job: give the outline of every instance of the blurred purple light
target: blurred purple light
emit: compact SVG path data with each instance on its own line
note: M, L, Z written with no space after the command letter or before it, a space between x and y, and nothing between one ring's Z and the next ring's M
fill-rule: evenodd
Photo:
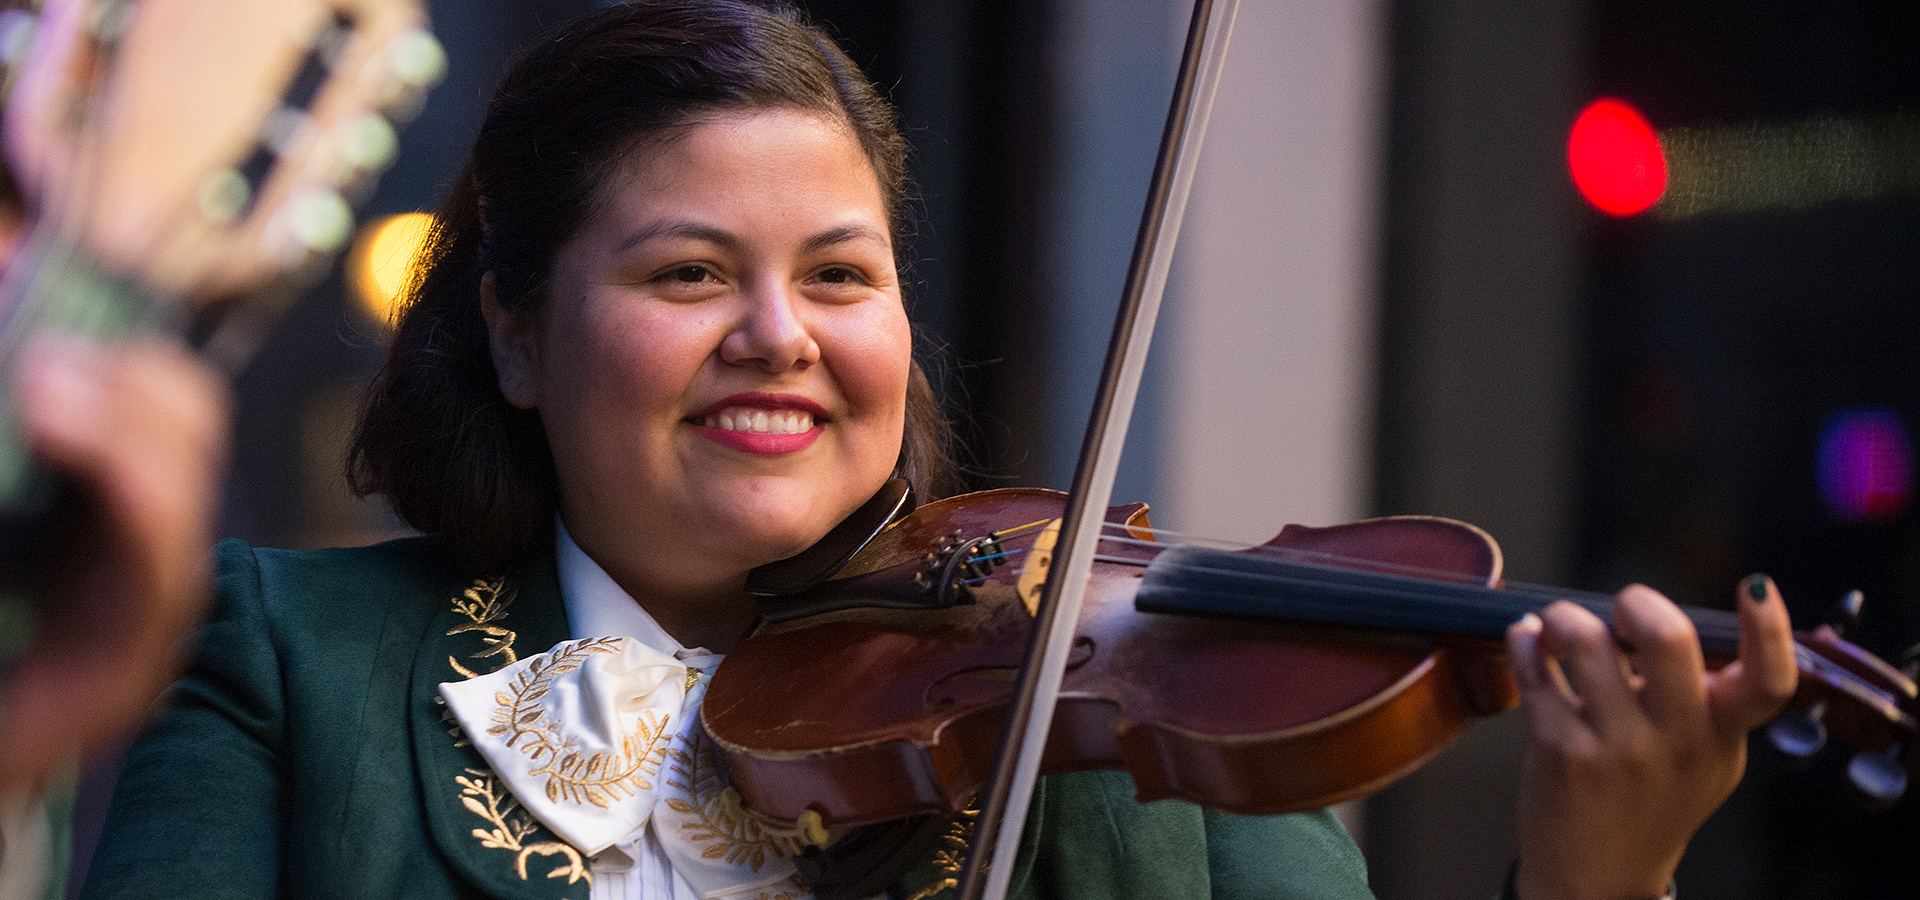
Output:
M1912 485L1912 451L1906 428L1899 413L1889 408L1852 408L1835 412L1823 427L1818 456L1818 478L1823 499L1832 515L1846 522L1884 521L1896 517L1904 510Z

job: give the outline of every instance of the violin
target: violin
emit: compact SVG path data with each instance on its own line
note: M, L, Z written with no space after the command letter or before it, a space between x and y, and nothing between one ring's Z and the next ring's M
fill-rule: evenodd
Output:
M1481 529L1450 519L1401 515L1321 528L1289 525L1263 546L1231 551L1159 543L1142 503L1109 508L1043 757L1041 771L1124 770L1134 777L1141 801L1175 797L1229 813L1272 814L1316 808L1379 790L1446 748L1477 719L1511 709L1519 700L1499 637L1522 614L1566 598L1610 619L1610 597L1503 585L1499 545ZM780 564L751 578L768 623L732 652L712 680L701 714L748 809L776 823L812 820L831 828L962 810L987 779L1032 621L1036 585L1046 577L1064 494L1016 487L951 497L903 514L850 553L831 539L815 558ZM1919 766L1914 680L1824 628L1796 635L1801 685L1794 707L1824 709L1823 724L1860 749L1872 784L1900 784ZM1730 661L1737 650L1738 618L1723 610L1687 609L1709 660ZM905 511L897 486L862 512Z

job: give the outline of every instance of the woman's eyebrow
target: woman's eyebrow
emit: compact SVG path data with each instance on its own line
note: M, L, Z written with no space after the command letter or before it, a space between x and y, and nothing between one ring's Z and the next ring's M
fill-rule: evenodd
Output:
M661 237L687 238L709 242L728 250L738 249L742 243L738 237L723 229L713 226L685 220L660 220L645 225L629 234L616 245L614 252L618 254L651 240Z
M630 233L616 245L614 252L618 254L651 240L662 237L686 238L708 242L727 250L738 250L744 242L731 232L714 226L686 220L661 220L649 223ZM855 224L831 228L807 239L801 247L802 252L809 253L852 241L866 240L890 247L891 243L885 232L865 224Z
M802 253L811 253L837 245L858 240L870 240L885 246L891 246L890 241L884 233L870 226L864 225L847 225L829 229L809 238L802 246Z

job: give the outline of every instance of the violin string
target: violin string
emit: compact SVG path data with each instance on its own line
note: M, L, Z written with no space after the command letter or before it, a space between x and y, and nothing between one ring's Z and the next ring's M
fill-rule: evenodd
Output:
M1485 582L1457 571L1436 569L1403 562L1360 558L1322 551L1264 545L1248 546L1235 542L1168 529L1150 529L1156 538L1175 537L1184 539L1182 545L1218 548L1305 565L1342 569L1358 566L1385 574L1485 588ZM1512 610L1514 600L1530 601L1522 605L1537 611L1556 600L1569 600L1609 619L1614 601L1614 594L1516 581L1505 581L1487 598L1491 609ZM1727 610L1695 608L1686 611L1702 638L1731 643L1738 639L1738 620ZM1103 541L1157 551L1176 545L1166 540L1134 538L1135 525L1103 522ZM1096 553L1095 562L1146 567L1153 560ZM995 537L1017 534L1050 523L1049 519L995 532ZM1201 575L1213 571L1209 566L1188 566L1188 570ZM987 558L1009 558L1023 551L1016 548ZM975 579L968 584L982 583L985 579Z
M1801 645L1796 644L1796 655L1799 668L1805 673L1889 715L1897 716L1900 712L1898 700L1890 693ZM1317 585L1311 577L1291 575L1262 575L1261 580L1310 590ZM1569 593L1610 602L1611 596L1592 592L1570 592L1544 587L1537 594L1521 592L1525 596L1541 599L1553 599ZM1146 565L1144 560L1097 553L1095 561L1126 565ZM1028 552L1027 548L1014 548L982 559L1011 558ZM961 581L967 586L977 586L993 579L992 574ZM1182 566L1184 570L1202 573L1224 570L1206 566ZM1696 623L1704 636L1712 634L1714 623ZM1332 554L1305 554L1338 560L1342 558ZM1506 611L1509 607L1491 605L1485 608ZM1283 548L1264 548L1268 550L1278 550Z
M1484 580L1453 570L1437 569L1404 562L1357 557L1323 551L1265 545L1246 545L1207 536L1156 528L1154 534L1182 538L1178 545L1231 549L1246 554L1311 564L1317 563L1333 566L1360 564L1370 569L1418 578L1473 585L1484 584ZM1509 593L1540 599L1568 599L1577 602L1599 603L1610 602L1614 595L1607 593L1503 579L1501 589ZM1105 536L1104 541L1157 550L1175 546L1175 542L1129 537L1130 526L1109 522L1106 527L1120 533ZM1150 560L1112 558L1108 562L1148 565Z
M1178 545L1228 549L1245 554L1306 563L1317 563L1335 566L1359 564L1373 570L1419 578L1465 584L1484 584L1484 580L1457 571L1437 569L1404 562L1354 557L1324 551L1263 545L1247 546L1211 538L1200 537ZM1102 539L1109 542L1157 550L1177 545L1168 541L1143 539L1115 534ZM1151 560L1131 560L1145 566ZM1560 593L1577 594L1584 593L1570 590ZM1595 594L1595 598L1606 596Z
M1138 559L1101 554L1095 554L1094 561L1127 565L1145 566L1147 562ZM980 557L977 561L984 562L1005 558L1009 558L1030 552L1029 548L1015 548L996 554ZM993 579L993 573L983 576L962 580L958 583L969 586L977 586Z
M1019 534L1023 532L1048 525L1057 520L1051 519L1043 519L1023 525L1016 526L998 531L990 532L988 537L992 539L999 539Z
M1403 563L1355 558L1327 552L1264 545L1242 546L1232 542L1163 529L1152 529L1156 537L1173 536L1189 539L1191 546L1239 547L1237 552L1285 560L1307 566L1337 568L1359 562L1373 569L1416 578L1428 578L1460 584L1474 584L1457 573ZM1889 714L1902 714L1898 700L1890 693L1797 643L1796 659L1802 672ZM1565 598L1592 609L1611 610L1614 595L1524 582L1506 582L1499 593L1544 602ZM1728 641L1738 640L1737 618L1722 610L1694 610L1689 613L1703 639L1715 637ZM1102 529L1111 533L1102 540L1159 551L1174 545L1166 541L1132 537L1133 527L1120 523L1105 523ZM1265 575L1261 580L1309 589L1316 584L1307 576ZM1094 561L1120 565L1147 566L1152 560L1098 553ZM1050 519L992 532L995 539L1013 536L1050 524ZM981 557L981 561L1009 560L1028 552L1030 548L1012 548ZM1218 567L1188 565L1181 568L1195 573L1226 572ZM976 586L993 579L991 575L964 580L965 585ZM1486 608L1507 611L1512 605L1489 602ZM1498 594L1489 594L1488 601L1494 601ZM1703 617L1699 613L1718 614Z

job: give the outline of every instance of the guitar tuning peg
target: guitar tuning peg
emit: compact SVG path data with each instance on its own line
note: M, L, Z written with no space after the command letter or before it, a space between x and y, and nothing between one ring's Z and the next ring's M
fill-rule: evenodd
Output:
M246 177L234 168L229 167L216 170L203 178L196 193L196 199L201 213L209 221L219 223L233 222L247 208L253 197L253 190Z
M1848 592L1835 606L1828 616L1826 622L1839 636L1844 638L1858 628L1864 603L1864 593L1860 590L1856 589Z
M1770 743L1779 751L1794 760L1802 762L1808 761L1824 747L1829 734L1822 720L1827 706L1826 700L1818 700L1805 709L1782 713L1769 724L1767 731Z
M290 201L288 211L293 236L298 243L309 251L320 253L332 253L344 245L352 230L352 212L345 199L335 192L326 190L311 190L299 194Z
M1911 680L1920 680L1920 643L1915 643L1900 654L1900 670Z
M1883 752L1865 751L1858 754L1848 763L1848 778L1870 809L1883 809L1889 807L1903 795L1907 786L1907 775L1899 760L1903 745L1896 742Z
M340 193L327 189L309 189L300 192L276 210L262 235L263 251L284 268L291 269L317 255L330 254L344 245L352 230L353 220L351 209Z
M340 138L343 157L352 169L360 173L383 172L392 162L397 154L398 138L393 126L381 115L369 113L354 118L343 126Z
M429 32L423 29L415 29L398 36L391 49L395 75L408 87L423 90L437 85L446 75L447 56L440 42Z
M418 114L424 94L444 78L447 70L447 58L444 48L432 34L424 29L414 29L397 36L387 47L388 68L392 76L383 105L389 117L396 123L405 123Z

